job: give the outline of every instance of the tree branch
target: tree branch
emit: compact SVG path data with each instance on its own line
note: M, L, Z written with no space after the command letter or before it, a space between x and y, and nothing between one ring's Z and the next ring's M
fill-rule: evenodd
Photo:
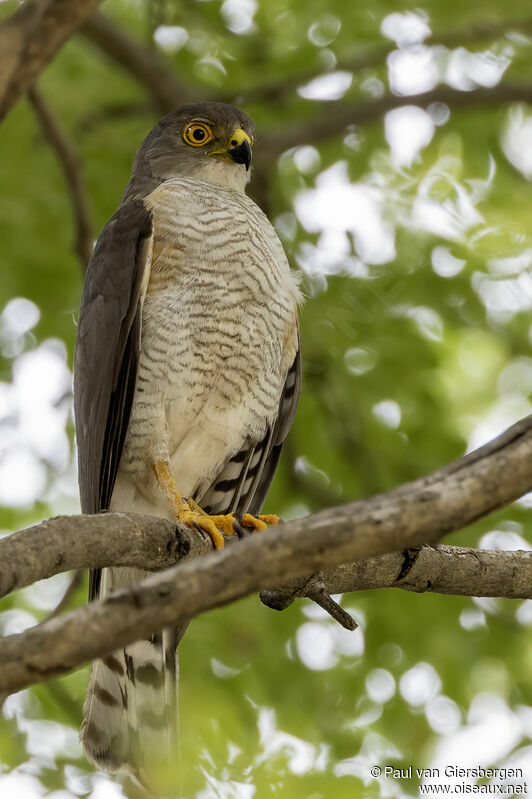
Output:
M80 158L72 143L58 124L37 87L33 85L28 92L28 98L37 118L43 135L54 151L68 187L73 213L75 229L73 248L79 259L83 274L84 273L91 255L93 246L92 228L88 200L82 178Z
M0 597L31 584L59 573L84 568L101 568L112 565L159 571L175 564L178 560L212 552L212 546L210 538L187 526L178 526L160 518L128 513L103 513L98 515L63 516L50 519L39 524L0 539Z
M149 92L154 104L161 112L166 113L185 103L198 101L203 93L200 89L179 82L154 51L150 50L120 29L109 19L101 13L94 13L86 22L80 32L110 58L118 63L127 71Z
M296 598L303 597L314 599L315 583L319 580L328 594L334 594L382 588L398 588L417 593L433 592L448 595L498 597L517 599L532 599L532 551L495 551L439 545L419 547L344 564L278 588L261 591L261 598L265 605L277 610L285 610Z
M249 536L236 546L178 565L86 607L47 621L21 634L5 637L0 643L0 693L11 691L68 671L81 664L214 607L223 605L261 589L271 588L297 578L354 560L363 560L379 554L415 548L434 541L517 499L532 488L532 417L527 417L490 443L433 474L400 487L391 492L294 520L262 535ZM201 537L179 526L179 536L167 537L173 525L160 519L151 519L142 527L141 518L125 514L102 515L73 521L62 519L47 523L52 557L42 550L42 545L29 529L2 540L1 564L10 559L11 588L20 583L19 568L24 568L23 552L30 563L37 557L46 562L41 571L51 574L65 568L65 561L57 562L57 537L62 523L65 536L73 527L89 553L95 542L82 534L97 525L109 531L114 523L119 534L112 540L120 562L124 562L124 536L119 533L138 523L137 531L139 546L155 540L154 557L165 563L169 553L158 549L164 538L152 539L153 532L165 530L167 546L178 546L182 533L189 536L192 552L193 542ZM98 565L106 565L106 558L98 552ZM518 556L529 568L529 556Z
M422 107L435 103L442 103L454 108L471 109L478 106L497 105L515 102L532 103L532 84L500 84L494 87L477 89L469 92L455 89L442 85L430 91L414 95L400 95L387 94L382 97L347 105L344 101L315 103L317 115L304 123L287 126L261 137L257 158L261 169L266 165L271 169L271 161L287 150L300 145L319 142L332 136L342 134L349 125L365 125L376 121L393 109L407 105Z
M26 2L5 22L0 27L0 120L4 118L8 111L29 88L44 68L54 57L63 44L97 7L102 0L32 0Z
M463 47L483 41L496 39L508 33L516 31L528 33L532 30L532 17L514 20L494 21L485 20L463 29L452 30L442 34L434 34L424 40L422 44L426 46L441 46L449 48ZM281 81L272 82L236 92L248 102L279 100L317 77L326 73L323 69L319 70L314 69L286 77ZM399 48L393 42L366 51L349 58L340 58L334 69L358 73L366 69L384 67L388 56Z

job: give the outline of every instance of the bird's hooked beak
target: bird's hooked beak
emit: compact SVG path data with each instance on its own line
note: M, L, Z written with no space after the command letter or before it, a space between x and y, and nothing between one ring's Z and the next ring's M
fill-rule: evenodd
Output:
M246 168L246 171L248 171L252 160L251 139L243 129L240 128L235 130L231 138L228 153L235 162L244 164Z
M235 163L244 164L248 172L251 163L252 157L251 145L252 141L248 134L243 129L239 128L232 133L228 146L205 154L211 156L220 156L224 158L230 157Z

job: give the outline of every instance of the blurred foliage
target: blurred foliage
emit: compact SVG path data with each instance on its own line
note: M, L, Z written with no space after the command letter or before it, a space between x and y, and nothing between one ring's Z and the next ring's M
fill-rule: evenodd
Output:
M436 50L415 43L401 53L425 54L439 74L434 83L469 81L472 97L477 86L532 81L532 51L521 0L473 2L428 0L414 14L407 3L280 0L141 2L109 0L103 10L124 30L155 52L158 43L174 42L175 50L160 55L197 96L237 101L257 120L259 141L309 118L307 145L285 153L261 172L261 199L275 223L294 267L300 269L307 301L302 312L304 386L299 413L266 507L288 518L393 487L439 467L531 411L532 363L530 356L531 267L530 119L526 107L495 104L431 108L409 118L431 128L427 140L402 161L398 149L419 128L394 129L388 116L313 143L312 119L328 115L327 103L305 98L295 89L319 75L349 69L350 61L366 59L345 89L329 85L346 106L378 99L394 79L389 53L396 45L381 32L424 25ZM306 799L416 795L416 781L373 780L369 768L379 763L422 768L436 762L460 740L464 766L530 762L530 736L532 625L531 604L379 591L343 598L362 626L354 635L338 629L315 608L301 603L278 615L260 605L255 597L196 619L181 645L181 759L177 766L185 797L239 799L281 796ZM25 356L45 345L71 363L82 274L72 250L72 210L56 158L42 138L28 103L18 103L1 127L3 205L0 220L0 310L0 380L0 464L15 447L25 418L10 395ZM80 154L96 235L119 202L136 148L158 117L135 80L81 35L68 42L41 79L41 90ZM7 698L0 727L0 796L119 796L119 780L94 775L76 743L88 669ZM14 501L3 491L0 527L8 531L76 507L73 465L33 451L47 477L30 501ZM451 543L524 548L532 544L527 500L449 538ZM65 576L3 599L2 632L17 632L45 617L67 587ZM7 304L22 296L41 310L38 323L18 329ZM472 735L482 733L492 741L482 755L467 754ZM500 27L500 34L470 36L482 22ZM485 76L502 59L508 61L496 80ZM85 585L72 597L71 606L85 602ZM35 372L35 388L53 377ZM4 18L16 4L5 1L0 7ZM504 721L516 732L504 737Z

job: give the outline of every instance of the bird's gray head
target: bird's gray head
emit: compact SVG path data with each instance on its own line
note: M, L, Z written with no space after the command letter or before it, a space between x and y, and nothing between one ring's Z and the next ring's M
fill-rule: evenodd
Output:
M192 177L243 192L250 176L251 150L253 145L254 123L246 114L234 106L217 102L207 102L184 106L168 114L149 133L135 156L130 183L123 199L128 199L134 195L144 195L162 181L177 177Z

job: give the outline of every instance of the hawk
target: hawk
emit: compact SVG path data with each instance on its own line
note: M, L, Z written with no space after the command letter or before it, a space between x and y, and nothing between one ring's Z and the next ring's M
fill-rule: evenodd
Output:
M88 266L81 300L74 364L74 398L82 512L135 511L204 528L218 549L237 518L244 526L260 530L278 518L258 516L274 474L282 446L295 415L301 380L297 310L299 292L280 241L266 216L245 193L254 143L254 124L248 116L233 106L216 102L187 105L165 116L147 136L135 156L130 179L119 207L101 233ZM175 713L176 645L184 630L169 629L93 662L84 713L82 737L88 757L107 770L140 771L151 755L167 751ZM122 568L107 568L90 572L90 598L104 597L145 577L145 572Z

